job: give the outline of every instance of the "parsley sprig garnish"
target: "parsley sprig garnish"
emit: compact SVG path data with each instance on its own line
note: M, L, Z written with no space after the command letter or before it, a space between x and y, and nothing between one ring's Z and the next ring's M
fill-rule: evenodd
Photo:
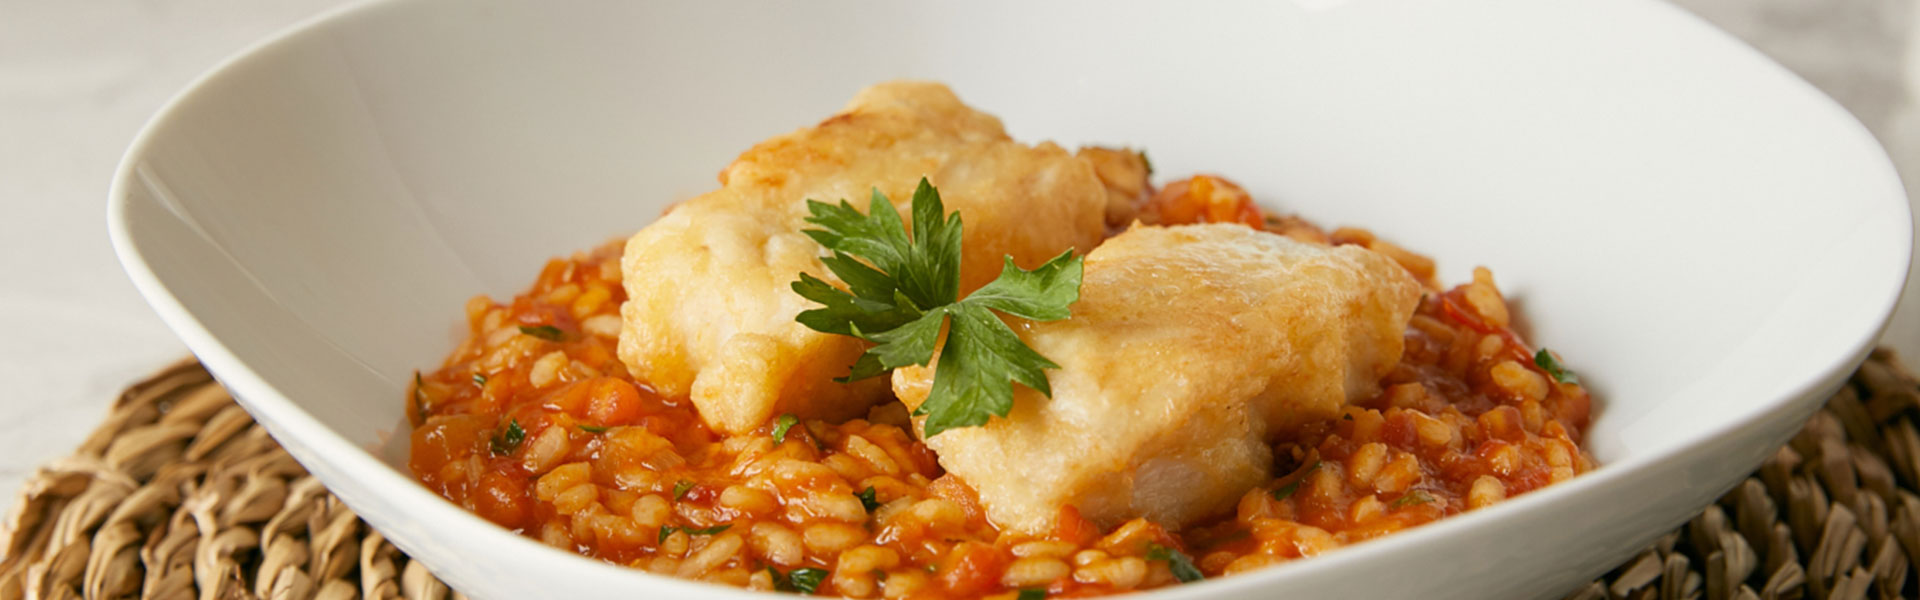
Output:
M937 190L922 178L911 201L912 236L887 197L875 188L865 215L843 200L837 205L810 200L808 222L822 228L802 231L832 252L822 263L848 287L845 291L804 272L791 288L799 295L825 306L800 313L795 320L816 331L857 337L877 344L858 359L842 382L874 377L896 367L929 364L944 325L947 331L929 395L913 414L926 416L923 433L927 438L951 428L984 425L991 416L1007 416L1012 406L1012 381L1050 396L1051 390L1043 371L1060 367L1028 347L994 312L1036 321L1063 320L1078 297L1084 263L1069 250L1031 271L1021 269L1007 256L999 277L960 300L959 296L962 224L960 214L947 216Z

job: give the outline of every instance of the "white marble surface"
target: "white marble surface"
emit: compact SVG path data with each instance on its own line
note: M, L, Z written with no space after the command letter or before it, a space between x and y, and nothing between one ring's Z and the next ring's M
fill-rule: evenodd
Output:
M145 120L193 77L245 44L336 4L335 0L0 0L0 202L6 211L0 219L0 377L10 392L0 397L0 506L11 505L14 491L34 466L70 451L99 420L117 389L185 352L138 297L120 271L108 245L104 221L107 184L122 151ZM1908 182L1920 182L1920 46L1920 15L1915 0L1684 0L1680 3L1761 48L1841 101L1875 132L1894 156ZM1920 358L1920 295L1911 287L1886 341Z

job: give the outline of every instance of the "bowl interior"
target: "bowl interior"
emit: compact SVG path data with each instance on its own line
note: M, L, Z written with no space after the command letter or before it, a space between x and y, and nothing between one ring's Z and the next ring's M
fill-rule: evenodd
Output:
M754 141L822 119L863 85L900 76L945 80L971 104L1001 116L1018 139L1146 147L1163 178L1212 171L1240 181L1268 206L1330 225L1357 224L1439 260L1445 283L1464 281L1475 264L1489 266L1527 319L1531 342L1556 349L1602 401L1589 442L1604 467L1654 460L1769 411L1854 358L1882 324L1906 270L1908 217L1897 180L1866 132L1813 89L1672 8L1650 3L1496 2L1244 3L1233 18L1176 5L1038 4L464 3L409 1L355 7L241 56L185 93L134 144L115 187L114 234L130 272L164 315L280 438L340 472L390 483L404 481L403 394L414 370L434 368L464 330L462 303L477 293L506 298L529 283L546 259L632 233L671 203L711 189L715 172Z

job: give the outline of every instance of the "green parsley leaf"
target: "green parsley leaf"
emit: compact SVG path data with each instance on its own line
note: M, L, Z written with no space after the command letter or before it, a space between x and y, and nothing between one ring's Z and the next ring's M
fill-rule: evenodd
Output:
M1296 492L1298 488L1307 476L1320 468L1321 462L1317 461L1299 473L1301 474L1290 482L1272 491L1272 498L1277 501L1281 501L1286 499Z
M882 365L877 355L870 351L862 354L851 368L848 375L833 379L837 382L848 383L880 375L886 372L888 368Z
M788 573L783 574L774 567L769 566L765 568L770 575L775 591L792 592L804 595L811 595L817 592L819 585L827 578L828 570L806 567L795 569Z
M1137 153L1145 168L1147 175L1151 176L1154 172L1154 167L1149 159L1145 149L1141 149Z
M516 419L512 419L506 428L491 439L491 451L497 455L508 455L516 451L526 437L526 433Z
M677 501L683 498L694 485L691 481L682 479L676 482L673 489L672 498Z
M1558 382L1563 383L1578 384L1579 380L1576 374L1562 366L1549 350L1543 347L1534 356L1534 363L1544 370Z
M911 201L912 233L910 237L896 207L876 189L864 215L844 200L837 205L809 200L809 222L822 228L802 231L832 253L822 263L847 286L844 290L805 272L790 286L799 295L824 307L801 312L795 320L814 330L859 338L876 344L858 359L842 382L876 376L896 367L933 364L937 346L940 354L931 391L915 414L926 416L924 435L930 437L950 428L983 425L993 416L1007 416L1012 406L1012 383L1018 383L1050 396L1051 390L1043 371L1060 367L1026 346L996 312L1037 321L1066 319L1079 297L1084 262L1067 251L1031 271L1021 269L1008 256L998 277L964 299L958 298L963 223L959 214L946 215L937 190L922 178Z
M803 312L795 319L812 329L843 335L857 335L854 331L878 332L889 330L918 317L922 308L951 303L957 294L958 274L954 268L950 283L943 286L933 272L936 263L948 250L928 251L925 245L951 240L951 252L957 265L959 217L953 219L950 234L947 220L935 218L923 224L921 212L915 214L915 231L922 232L921 240L910 241L898 213L889 200L875 188L869 203L869 211L864 215L844 200L838 206L810 200L808 222L825 228L802 231L833 253L822 264L848 285L850 294L804 272L792 287L797 294L827 307ZM923 180L915 199L920 201L933 188ZM942 210L936 192L929 198L933 209Z
M862 491L856 494L865 509L869 512L871 512L882 505L877 499L877 490L872 486L868 486Z
M776 425L772 433L772 437L776 445L784 443L788 432L794 425L798 423L798 419L793 414L782 414L777 418Z
M1166 547L1155 543L1150 543L1148 549L1147 559L1166 561L1173 575L1183 583L1187 583L1204 579L1203 573L1195 566L1190 557L1176 549Z
M931 361L941 328L949 313L943 308L925 313L918 318L889 331L875 332L862 337L877 343L862 356L862 360L872 357L871 369L875 369L875 374L890 369L908 365L923 365ZM857 363L855 371L861 368Z
M1429 503L1435 500L1431 495L1422 490L1413 490L1397 499L1388 506L1393 509L1397 509L1412 505Z
M825 308L807 310L797 314L796 321L814 330L835 334L853 336L855 327L867 331L885 331L916 318L918 313L911 307L889 301L884 302L853 296L809 274L801 273L800 280L791 284L792 289L803 298L822 304ZM836 263L828 262L830 268Z
M1012 389L1009 380L1021 383L1048 396L1052 394L1043 369L1057 369L1057 365L1026 346L1006 323L982 306L960 303L950 307L949 331L927 400L915 411L915 415L926 415L924 436L931 437L950 428L985 425L990 416L1006 416L1012 408Z
M917 186L910 203L913 220L913 231L922 232L913 236L914 254L925 259L921 264L907 264L900 274L900 287L907 297L921 306L933 306L942 301L949 302L958 297L960 281L959 264L962 257L962 219L957 213L948 218L937 190L923 177ZM875 189L875 196L884 199Z
M520 326L519 329L522 333L545 340L552 341L561 341L563 337L563 332L557 327L550 325L540 325L538 326Z
M1019 590L1015 600L1045 600L1047 597L1047 593L1044 589L1029 588Z
M472 382L477 386L484 387L489 379L484 374L476 373L472 375Z
M1052 321L1069 317L1069 305L1078 299L1082 273L1080 264L1070 251L1066 251L1031 271L1021 270L1009 255L1004 259L1003 270L997 278L969 295L965 301L1026 319L1037 321Z
M605 426L593 426L581 424L576 426L581 430L585 432L597 434L606 432L609 428Z

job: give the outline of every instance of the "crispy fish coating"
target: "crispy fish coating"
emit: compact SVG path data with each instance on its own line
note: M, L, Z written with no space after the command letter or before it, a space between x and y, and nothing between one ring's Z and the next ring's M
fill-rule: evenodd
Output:
M1303 424L1335 417L1347 402L1377 393L1377 381L1400 360L1404 329L1422 294L1420 285L1391 259L1363 248L1315 246L1235 224L1167 227L1137 226L1097 247L1086 259L1081 297L1068 320L1040 323L1015 320L1015 330L1036 350L1062 367L1048 372L1053 398L1018 386L1011 413L982 427L950 429L927 440L944 467L974 487L992 520L1001 527L1035 535L1049 532L1062 505L1075 505L1083 516L1104 527L1139 516L1176 527L1230 509L1243 493L1271 477L1270 440ZM894 371L894 391L911 408L923 403L932 381L932 370L917 366Z
M835 202L845 198L864 210L872 188L882 190L905 214L915 185L923 176L939 189L948 210L961 212L964 223L961 289L968 292L995 278L1006 255L1029 269L1068 249L1090 250L1103 237L1107 192L1091 164L1050 143L1030 146L1011 141L998 119L962 104L944 85L899 81L865 88L838 114L817 125L762 142L738 157L720 176L722 188L682 203L628 240L622 263L626 292L618 355L636 377L668 395L690 395L706 423L727 434L749 431L781 413L832 419L858 415L887 394L884 377L848 384L836 383L866 346L860 340L812 331L794 321L796 314L813 306L788 288L802 271L838 284L819 260L824 251L804 234L807 199Z
M1115 232L1123 229L1135 220L1141 205L1149 199L1151 170L1144 154L1138 151L1098 147L1083 147L1076 152L1076 156L1086 159L1094 165L1097 173L1107 188L1109 201L1106 212L1107 223Z

